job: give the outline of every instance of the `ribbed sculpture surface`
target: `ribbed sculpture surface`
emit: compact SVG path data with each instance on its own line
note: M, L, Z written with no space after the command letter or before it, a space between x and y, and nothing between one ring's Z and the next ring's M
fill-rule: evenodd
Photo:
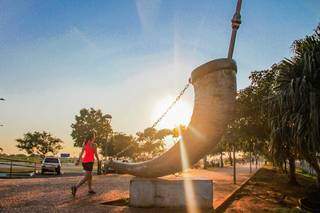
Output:
M115 169L117 173L123 173L130 174L141 177L159 177L174 173L182 170L182 162L180 148L180 143L184 143L184 145L190 166L198 161L215 147L219 141L228 123L233 117L235 104L236 84L236 64L233 60L227 59L216 59L200 66L193 71L191 77L195 95L193 112L192 117L187 129L184 133L181 140L170 149L162 155L151 160L138 163L125 163L114 161L108 165Z

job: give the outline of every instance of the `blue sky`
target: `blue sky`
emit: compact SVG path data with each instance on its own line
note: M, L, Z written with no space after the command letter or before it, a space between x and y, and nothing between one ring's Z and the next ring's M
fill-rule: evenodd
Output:
M133 134L151 125L154 118L151 115L156 103L169 96L174 97L184 85L195 67L210 60L226 56L231 31L230 20L234 12L236 1L208 0L197 1L177 0L158 0L58 1L34 1L0 0L0 96L8 100L1 103L0 120L5 126L0 128L0 146L7 152L15 152L15 139L21 137L26 131L45 130L64 140L67 152L71 150L72 142L70 135L71 130L70 126L79 110L84 107L98 108L113 116L112 124L115 130ZM251 71L266 69L283 58L291 55L290 48L292 41L310 34L320 20L320 0L267 0L243 0L242 21L238 34L234 57L238 65L238 88L243 88L249 84L248 77ZM193 91L189 90L183 100L192 107Z

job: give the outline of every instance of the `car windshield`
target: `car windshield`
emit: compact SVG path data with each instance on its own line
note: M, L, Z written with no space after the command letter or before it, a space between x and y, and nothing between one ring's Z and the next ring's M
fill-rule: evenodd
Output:
M59 163L57 158L46 158L45 161L45 163Z

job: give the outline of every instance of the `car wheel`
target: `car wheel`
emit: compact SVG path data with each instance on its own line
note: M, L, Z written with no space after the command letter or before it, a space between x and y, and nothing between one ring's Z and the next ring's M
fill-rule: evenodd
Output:
M61 175L61 171L60 168L57 168L56 170L56 174L59 175Z

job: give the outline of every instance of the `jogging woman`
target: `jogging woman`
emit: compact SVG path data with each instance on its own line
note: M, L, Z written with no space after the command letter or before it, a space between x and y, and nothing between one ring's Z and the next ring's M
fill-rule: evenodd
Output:
M76 163L76 165L79 165L82 157L82 164L83 168L85 172L85 176L75 185L71 187L72 195L75 196L78 188L86 182L88 182L88 193L91 194L95 194L95 191L93 191L92 186L92 173L94 161L94 155L99 163L99 158L97 152L96 144L94 143L95 141L95 133L90 133L86 139L83 146L82 150ZM83 159L82 156L83 154L84 154Z

